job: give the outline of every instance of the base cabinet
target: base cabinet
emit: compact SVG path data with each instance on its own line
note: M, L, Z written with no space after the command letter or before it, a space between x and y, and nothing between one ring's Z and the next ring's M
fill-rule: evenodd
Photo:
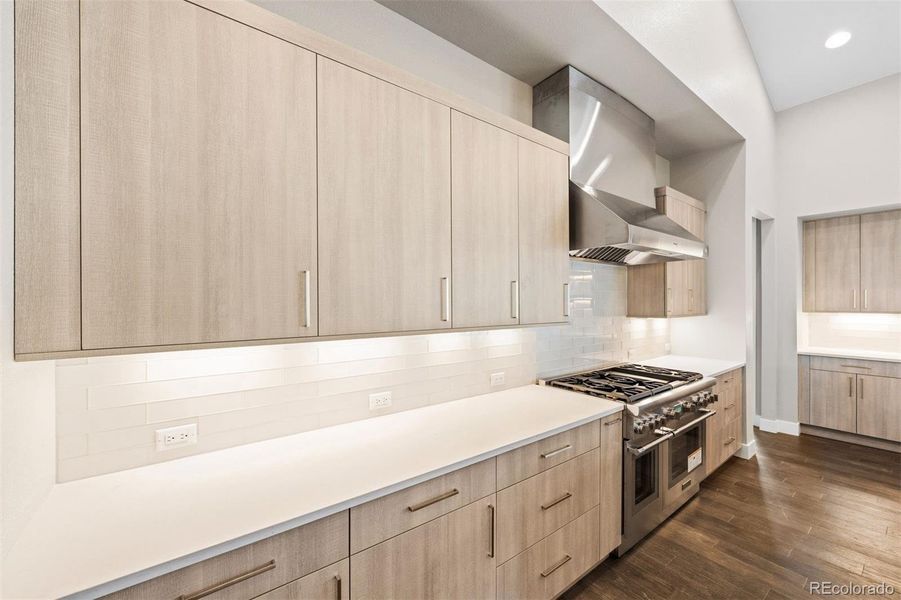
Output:
M345 559L264 594L253 600L349 600L349 560Z
M856 432L857 427L856 418L857 409L856 402L856 375L829 371L812 370L810 374L811 395L810 412L810 424L817 426L841 431Z
M718 400L709 407L717 413L707 420L705 440L705 459L707 475L711 473L734 455L741 445L741 432L744 382L743 377L743 369L737 369L718 376L714 390Z
M901 442L901 379L885 377L857 375L857 433L863 435Z

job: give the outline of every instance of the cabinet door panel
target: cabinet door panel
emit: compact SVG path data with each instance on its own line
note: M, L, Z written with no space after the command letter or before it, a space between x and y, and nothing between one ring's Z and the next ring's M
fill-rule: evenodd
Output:
M860 216L849 216L816 221L815 230L815 249L814 286L815 310L820 311L831 311L850 312L859 310L860 262Z
M810 423L815 426L851 432L856 432L856 422L856 375L828 371L810 370Z
M316 185L315 56L310 52L186 2L141 0L122 2L85 1L81 3L82 199L83 345L84 349L294 337L316 335Z
M517 136L496 127L455 111L452 115L452 233L453 259L453 323L455 327L470 327L518 324L519 307L513 305L520 292L513 287L519 284L517 172Z
M901 210L860 215L860 235L861 253L860 257L861 285L863 296L861 310L867 312L901 312Z
M901 442L901 379L874 376L858 375L857 424L857 433L864 435Z
M404 598L423 600L445 598L494 599L496 587L496 560L490 553L493 543L493 514L496 498L492 495L381 543L351 557L351 598L385 599Z
M350 585L349 576L349 559L345 559L339 562L319 570L255 598L253 600L348 600L350 596L349 589Z
M621 544L622 504L622 453L623 449L622 426L623 421L622 414L617 413L601 420L600 447L600 556L604 557Z
M564 285L569 283L568 161L566 156L524 139L519 138L519 252L521 287L521 324L560 322L566 320L566 313Z
M319 56L318 76L319 180L320 335L440 329L450 327L450 316L444 314L442 280L451 276L450 177L450 110L442 105L334 61Z

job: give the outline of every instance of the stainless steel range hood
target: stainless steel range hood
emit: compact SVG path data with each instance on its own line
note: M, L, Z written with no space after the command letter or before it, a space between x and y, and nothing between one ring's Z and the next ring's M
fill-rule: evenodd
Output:
M655 164L654 121L622 97L568 65L538 85L533 90L533 126L570 143L570 254L578 258L620 264L633 265L675 260L699 259L707 256L707 245L654 208Z

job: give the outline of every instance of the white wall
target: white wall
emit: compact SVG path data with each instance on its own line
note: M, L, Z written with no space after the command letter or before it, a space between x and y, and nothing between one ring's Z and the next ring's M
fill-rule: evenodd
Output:
M527 84L503 72L373 0L251 0L271 11L437 84L527 124L531 125L532 103L532 88Z
M801 287L799 282L801 270L800 218L889 206L901 206L901 75L895 75L777 113L777 135L779 207L778 217L779 295L778 317L779 343L779 396L778 419L797 421L797 337ZM854 337L852 323L857 322L863 338L866 330L885 317L860 315L853 319L840 319L847 338ZM817 326L828 327L830 320L816 319Z

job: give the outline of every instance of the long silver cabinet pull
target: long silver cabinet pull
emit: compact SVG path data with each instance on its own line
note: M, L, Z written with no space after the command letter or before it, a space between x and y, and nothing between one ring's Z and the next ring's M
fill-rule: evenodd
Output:
M511 281L511 318L518 319L519 317L519 286L518 281Z
M872 368L863 366L847 364L840 364L840 366L848 368L854 368L864 370L872 370L870 369Z
M570 294L570 287L569 283L563 283L564 291L564 309L563 316L568 317L570 316L570 307L571 303Z
M864 289L863 294L863 307L864 309L868 309L868 289Z
M540 573L541 577L545 578L551 575L555 571L571 560L571 555L564 555L564 557L559 561L544 571Z
M853 309L857 309L857 289L853 289L852 292L852 307Z
M276 568L276 561L273 559L265 564L255 568L240 575L190 594L178 596L176 600L197 600L249 579Z
M724 446L727 446L735 441L736 438L734 436L730 436L724 443Z
M604 426L611 426L618 423L622 422L622 417L619 417L611 421L604 423Z
M488 505L489 513L489 526L490 530L489 541L489 546L488 557L495 557L495 513L495 509L494 505L490 504Z
M573 447L569 444L564 446L557 449L540 454L540 457L544 459L550 458L556 455L571 449Z
M849 397L853 397L853 382L854 378L853 377L849 377Z
M302 272L304 280L304 322L303 327L310 327L311 321L311 274L309 270L305 270Z
M444 500L450 498L459 494L459 490L455 488L429 500L413 505L407 507L409 512L415 512L422 509Z
M858 392L859 394L859 398L863 399L864 397L864 380L861 378L859 382L859 388Z
M559 499L554 500L547 504L541 505L541 510L547 510L568 499L572 498L572 493L566 491Z
M440 315L441 321L445 322L449 320L450 292L448 277L441 277L441 304Z
M342 580L339 574L334 576L336 586L335 584L336 590L336 600L342 600Z

